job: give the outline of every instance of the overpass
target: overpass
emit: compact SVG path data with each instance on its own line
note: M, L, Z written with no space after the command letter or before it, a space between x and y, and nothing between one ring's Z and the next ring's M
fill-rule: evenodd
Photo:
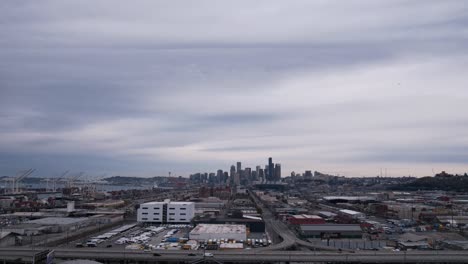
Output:
M255 251L260 252L276 250L283 250L295 247L296 246L300 246L315 250L334 251L338 251L336 248L312 243L299 239L282 221L276 220L274 216L268 208L264 206L264 205L252 191L248 192L258 207L259 206L262 210L262 216L265 222L267 227L271 227L272 231L282 239L280 243L264 248L253 249Z
M217 262L252 263L279 263L296 262L321 263L325 262L346 263L460 263L465 263L468 259L468 252L464 251L412 251L404 252L356 251L355 253L323 252L283 251L255 252L244 251L213 251L214 257L206 257L205 260L212 260ZM122 250L90 248L88 249L66 249L60 248L54 250L56 259L93 259L99 261L114 263L133 263L137 262L148 263L155 263L163 261L175 263L187 263L202 262L203 258L203 254L199 251L170 251L164 250L149 252ZM32 262L32 256L45 249L3 248L0 251L0 261L5 263ZM189 256L190 252L196 256ZM152 255L157 252L157 256Z

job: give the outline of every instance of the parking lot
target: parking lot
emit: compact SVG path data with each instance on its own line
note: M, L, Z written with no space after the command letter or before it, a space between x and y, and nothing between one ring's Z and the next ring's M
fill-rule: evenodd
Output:
M147 225L139 225L135 223L120 226L108 230L104 230L100 233L68 243L67 245L63 245L63 247L87 247L110 248L126 250L141 250L145 251L160 250L199 250L207 249L211 250L224 249L248 249L267 246L271 244L271 240L263 233L250 233L248 237L245 241L226 240L216 239L205 241L199 241L189 240L189 232L193 229L193 225L181 224Z

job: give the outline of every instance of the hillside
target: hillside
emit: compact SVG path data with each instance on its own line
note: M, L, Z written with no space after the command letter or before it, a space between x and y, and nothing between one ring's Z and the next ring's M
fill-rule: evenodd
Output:
M413 191L420 190L440 190L449 191L468 192L468 176L466 173L463 175L453 175L444 172L437 174L433 177L425 177L419 178L409 183L402 184L398 185L392 187L392 189Z

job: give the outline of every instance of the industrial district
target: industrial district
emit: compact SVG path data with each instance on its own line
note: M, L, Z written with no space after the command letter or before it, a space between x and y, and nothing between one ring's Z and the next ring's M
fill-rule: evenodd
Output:
M227 171L219 170L215 173L194 173L187 178L169 175L150 178L124 177L118 176L87 179L84 173L65 172L50 178L34 177L35 169L20 171L17 175L1 177L0 210L0 262L9 263L276 263L468 263L468 194L456 188L466 182L468 175L451 175L445 172L419 179L411 177L386 177L382 175L364 178L339 176L315 171L293 172L286 177L281 172L281 165L268 158L266 166L244 167L240 161ZM453 185L453 189L444 188Z

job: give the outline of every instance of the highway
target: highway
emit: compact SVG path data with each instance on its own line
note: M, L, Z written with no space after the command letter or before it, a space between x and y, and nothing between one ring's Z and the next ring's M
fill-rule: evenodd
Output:
M237 251L211 251L214 255L213 259L220 262L256 263L267 262L337 262L382 263L465 263L468 259L468 252L464 251L414 251L402 252L358 251L354 253L322 252L280 251L259 252ZM55 250L55 257L62 259L92 259L104 261L118 261L125 260L155 262L162 261L193 262L202 259L202 253L199 251L154 251L152 252L93 249L89 248L85 249L64 249L60 248ZM42 249L33 250L13 248L2 248L0 251L0 260L16 260L20 258L24 261L31 261L34 253ZM188 253L193 253L197 256L189 256ZM161 256L152 256L156 252Z
M253 251L260 252L278 250L284 250L292 247L298 245L308 248L313 249L329 251L337 251L336 248L320 245L318 245L299 239L284 223L280 221L275 219L275 216L271 212L258 198L254 193L250 191L250 195L256 204L256 205L260 207L262 211L262 216L264 220L267 227L270 227L275 234L281 237L282 242L265 248L258 248Z

